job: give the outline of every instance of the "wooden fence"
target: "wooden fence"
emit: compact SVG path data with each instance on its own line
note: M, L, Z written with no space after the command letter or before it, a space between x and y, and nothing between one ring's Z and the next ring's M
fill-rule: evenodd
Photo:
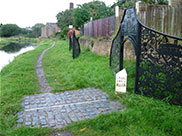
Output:
M85 36L94 37L106 37L110 38L114 33L115 27L115 18L116 17L113 16L105 18L92 21L91 21L86 24L84 24L84 26L81 31L84 31L81 33Z
M140 5L139 8L138 15L137 13L139 20L140 18L141 22L145 24L145 25L157 30L161 32L177 36L182 36L182 4L181 6L177 6L159 5Z
M165 33L172 35L178 36L182 36L182 5L171 6L165 5L144 5L140 4L139 6L139 10L137 14L138 17L141 22L147 26L159 31ZM109 17L88 22L89 23L85 24L84 25L81 29L81 34L85 36L92 37L106 37L111 38L115 31L119 31L118 30L120 23L120 21L122 17L124 9L120 9L120 13L121 13L119 18L115 18L114 16Z

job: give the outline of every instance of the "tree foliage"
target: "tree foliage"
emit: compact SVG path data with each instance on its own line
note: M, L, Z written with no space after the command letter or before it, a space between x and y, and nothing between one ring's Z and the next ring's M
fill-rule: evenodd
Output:
M168 0L142 0L143 3L154 4L168 4Z
M77 28L84 24L85 23L89 20L90 20L89 11L85 8L84 8L80 5L79 7L74 10L74 26Z
M1 25L0 30L0 36L3 37L9 37L17 35L21 33L21 28L16 25L17 24L4 24L6 25Z
M62 30L66 27L70 26L68 25L73 25L73 9L69 10L66 10L58 13L57 16L56 15L58 22L57 20L57 24L61 29Z
M78 9L77 7L74 11L74 25L77 29L79 27L90 20L91 16L93 19L93 20L107 17L112 16L114 13L114 9L111 8L107 6L106 5L104 2L96 0L92 1L88 3L84 3L83 5L78 5Z
M71 10L66 10L58 13L56 17L57 17L57 24L61 29L60 35L59 33L58 36L59 34L58 38L59 37L62 39L66 38L67 34L69 30L68 26L71 25L73 25L73 9L69 9Z
M26 30L28 29L18 27L16 24L6 24L4 25L0 24L0 36L3 37L9 37L18 35L22 35L30 37L39 37L41 34L41 28L46 25L39 23L38 23L36 24L32 27L32 30Z
M28 31L28 36L31 37L37 37L41 36L41 28L45 26L45 25L41 23L38 23L33 26L31 31Z
M135 6L135 4L136 0L120 0L114 5L116 6L117 5L121 8L128 8L134 6Z

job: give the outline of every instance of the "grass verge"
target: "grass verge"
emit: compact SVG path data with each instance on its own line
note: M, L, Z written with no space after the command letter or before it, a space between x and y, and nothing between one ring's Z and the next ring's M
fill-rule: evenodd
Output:
M22 37L17 37L3 38L0 37L0 48L1 48L13 42L14 43L23 44L32 43L36 43L40 40L38 38L34 38Z
M180 106L170 105L162 101L135 94L134 92L135 70L135 62L131 61L125 61L124 65L126 68L128 75L127 94L117 95L117 97L114 93L114 88L115 79L113 75L109 66L109 56L98 56L94 53L89 52L88 49L82 48L82 51L80 55L77 59L73 60L71 56L71 52L68 51L68 41L57 41L55 47L48 51L45 55L43 60L43 64L49 84L54 88L53 92L58 92L89 87L95 87L100 88L109 94L111 99L116 99L123 103L127 109L123 112L101 115L96 118L74 123L65 128L65 129L70 131L79 136L91 136L95 135L112 136L133 135L131 136L140 135L152 135L156 136L157 135L165 136L182 135L182 109Z
M109 56L98 56L95 54L90 52L86 49L82 48L82 51L80 55L77 59L73 60L71 54L68 50L68 42L57 40L55 47L47 51L43 59L43 64L49 84L54 88L53 92L59 92L67 90L78 89L88 87L95 87L100 88L109 94L111 99L119 100L124 104L127 109L123 112L101 115L93 119L90 119L74 123L63 129L70 131L77 136L91 136L95 135L102 136L123 136L133 135L131 136L140 135L140 136L153 135L170 136L182 134L182 110L181 106L170 105L159 100L134 94L134 82L135 64L131 61L126 61L125 64L128 74L128 88L126 94L118 95L114 95L114 85L115 79L109 66ZM51 42L47 40L34 50L18 56L12 63L1 70L1 83L0 116L0 135L35 136L45 136L54 131L55 130L44 128L27 128L23 126L19 128L15 128L16 122L16 113L21 110L20 103L24 95L39 93L39 89L38 82L35 71L36 62L42 50L50 46Z
M16 128L16 121L17 119L16 114L22 109L20 104L24 95L34 94L35 93L39 93L39 86L38 81L35 70L38 57L44 49L51 45L51 41L49 40L43 40L41 44L34 50L25 53L21 55L16 57L13 62L8 65L4 67L0 73L0 126L0 135L6 136L11 135L20 135L25 136L30 135L30 136L34 135L45 134L48 132L48 129L32 129L24 127Z

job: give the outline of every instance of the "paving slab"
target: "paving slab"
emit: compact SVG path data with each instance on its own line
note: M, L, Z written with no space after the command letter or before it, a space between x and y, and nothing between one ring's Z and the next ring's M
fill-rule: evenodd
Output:
M27 126L34 127L44 127L61 128L73 122L76 122L82 120L93 118L101 114L120 111L124 109L123 105L121 104L117 101L107 100L108 96L106 93L99 89L95 88L87 88L83 89L70 91L67 91L59 93L46 93L30 95L24 96L24 101L23 99L22 105L24 110L20 112L16 115L19 117L17 121L19 125L22 123Z

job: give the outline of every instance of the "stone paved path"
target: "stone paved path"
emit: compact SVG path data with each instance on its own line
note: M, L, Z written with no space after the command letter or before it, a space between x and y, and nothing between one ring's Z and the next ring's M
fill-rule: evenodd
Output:
M67 91L60 93L54 93L56 94L51 93L35 94L36 95L25 96L22 105L24 107L24 111L18 113L19 123L23 123L28 126L43 127L49 127L60 128L70 123L90 118L93 118L101 114L109 113L110 112L123 110L123 106L118 102L109 100L107 99L108 95L104 92L98 89L94 88L86 88L86 89L71 91Z
M22 111L17 114L18 118L18 126L21 124L32 127L46 127L61 128L73 122L96 117L100 114L110 113L111 112L124 110L123 105L116 101L112 101L107 99L108 95L106 93L99 89L93 88L87 88L79 90L60 92L62 93L50 93L51 89L52 89L48 84L46 80L44 72L42 66L42 60L43 56L48 49L52 48L55 44L55 42L54 42L51 47L48 48L43 51L40 56L37 62L36 72L37 74L40 86L40 91L44 92L41 94L37 94L24 96L24 99L22 103L23 109L23 111ZM57 135L55 136L62 134L60 133L54 135ZM66 136L66 132L65 135Z
M40 86L40 91L45 92L50 92L52 88L51 88L47 82L47 80L46 80L42 65L42 60L45 53L45 52L53 47L54 47L55 43L56 42L54 42L51 47L49 47L43 51L39 57L38 61L37 62L36 71L38 78Z

